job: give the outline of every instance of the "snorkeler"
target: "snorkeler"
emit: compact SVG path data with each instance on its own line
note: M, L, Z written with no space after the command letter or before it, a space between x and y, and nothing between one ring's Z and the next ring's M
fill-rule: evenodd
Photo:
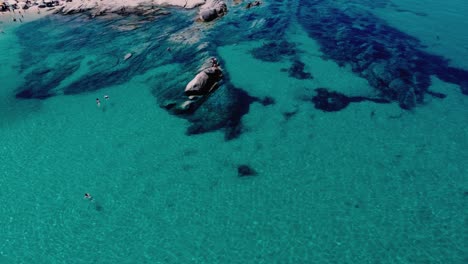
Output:
M89 193L85 193L84 196L84 198L89 200L93 200L93 198Z
M110 96L106 95L103 97L107 100L110 98L108 97Z
M97 107L100 107L101 103L99 99L100 98L96 98L96 101Z

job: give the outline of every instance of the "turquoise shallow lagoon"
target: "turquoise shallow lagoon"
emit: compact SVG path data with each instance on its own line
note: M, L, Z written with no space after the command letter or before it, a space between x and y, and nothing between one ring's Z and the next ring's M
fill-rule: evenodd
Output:
M151 21L133 17L89 19L86 15L52 16L24 24L1 24L5 33L0 35L0 67L0 263L448 263L467 263L468 135L468 96L460 92L467 77L461 71L429 73L428 91L445 95L443 99L427 94L410 110L403 109L397 99L385 104L366 101L350 104L340 111L328 112L316 109L312 101L316 88L323 87L351 96L380 97L381 92L349 62L324 48L323 43L337 36L315 35L298 10L308 10L303 0L272 1L246 11L243 6L232 6L227 16L209 24L192 24L195 11L170 10L170 15ZM350 16L368 11L370 22L390 26L403 38L410 36L418 40L423 51L447 59L451 67L468 70L468 39L465 33L468 23L464 16L468 11L466 1L376 1L357 0L353 1L310 1L320 9L332 5ZM182 91L208 56L217 56L225 73L225 82L197 112L196 118L172 115L161 105L168 95ZM253 98L271 98L274 103L235 101L242 115L232 117L223 106L233 89L240 89ZM264 44L284 40L294 45L295 54L282 54L262 59L253 52ZM293 78L288 70L294 61L300 61L312 78ZM255 176L239 177L237 166L247 164L257 172ZM32 91L29 98L17 95L25 90ZM219 116L220 121L208 127L203 126ZM133 30L122 30L128 24L139 26ZM93 195L92 201L83 198L84 192ZM95 98L101 98L101 107L96 107ZM129 51L133 58L122 60ZM187 133L195 125L197 133Z

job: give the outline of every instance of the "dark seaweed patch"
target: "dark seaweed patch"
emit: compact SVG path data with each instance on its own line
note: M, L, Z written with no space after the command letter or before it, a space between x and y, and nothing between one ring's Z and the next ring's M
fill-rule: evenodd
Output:
M269 96L267 96L260 100L260 103L264 106L274 105L276 103L275 99Z
M260 47L253 49L251 52L254 58L264 61L271 62L276 62L280 61L287 56L292 56L296 54L295 45L286 41L282 41L278 42L269 42L265 43Z
M302 80L305 79L313 79L312 74L304 71L305 64L302 62L298 60L294 60L292 65L291 66L288 70L288 72L289 76L294 78Z
M255 176L258 174L254 169L247 165L239 165L237 169L239 178L240 177L244 177Z
M324 88L319 88L315 89L317 94L311 99L316 109L319 109L326 112L332 112L339 111L347 107L351 103L361 102L365 101L369 101L377 103L389 103L391 102L385 99L375 98L362 97L362 96L349 97L343 94L333 91L329 91Z

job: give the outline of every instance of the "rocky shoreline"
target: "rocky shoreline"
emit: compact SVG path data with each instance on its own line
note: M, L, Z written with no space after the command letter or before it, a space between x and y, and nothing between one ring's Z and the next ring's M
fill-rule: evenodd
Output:
M130 14L145 15L151 15L165 7L178 7L188 9L199 8L199 12L198 21L208 22L222 16L227 13L227 5L221 0L128 0L108 0L104 1L100 0L40 0L28 1L9 0L5 1L0 1L0 14L11 14L7 19L2 19L6 22L23 22L25 13L34 13L38 17L42 17L37 15L45 15L51 13L63 14L65 15L79 13L89 13L90 17L102 16L110 14L119 14L126 15Z

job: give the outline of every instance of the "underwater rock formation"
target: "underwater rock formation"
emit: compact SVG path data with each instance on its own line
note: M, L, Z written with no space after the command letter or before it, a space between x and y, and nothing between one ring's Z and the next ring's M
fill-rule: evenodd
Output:
M254 169L247 165L239 165L237 171L238 171L238 175L239 177L243 177L256 176L258 174Z
M251 52L254 58L264 61L271 62L276 62L281 61L284 57L295 55L296 53L295 45L284 40L279 42L275 41L265 43L260 47L253 49Z
M221 129L224 130L226 140L231 140L240 136L244 131L241 120L243 116L249 112L251 104L255 102L261 102L261 99L251 96L246 92L227 83L210 96L207 101L200 106L196 111L189 114L180 116L185 118L191 122L191 124L187 130L187 135L192 135L204 133Z
M71 59L66 63L59 63L56 67L38 68L34 69L29 73L26 76L27 83L16 94L16 98L27 99L45 99L55 95L54 89L60 84L62 80L66 78L74 72L79 69L79 61L82 57L69 58Z
M248 11L244 9L237 8L232 10L233 15L225 17L216 23L220 30L215 30L208 32L208 36L212 44L218 46L235 44L242 40L253 40L255 41L262 40L266 43L271 42L281 42L281 40L286 40L285 33L294 17L294 13L291 14L291 5L297 0L271 0L260 9L252 9Z
M275 99L269 96L267 96L262 99L258 101L264 106L274 105L276 103Z
M332 112L339 111L347 107L350 103L357 102L369 101L377 103L390 103L390 101L385 99L373 98L363 97L361 96L349 97L343 94L325 89L326 88L318 88L314 90L318 93L311 99L316 109L319 109L326 112Z
M353 71L368 80L369 84L379 91L382 97L398 102L401 108L410 109L423 102L424 96L431 83L430 76L435 75L442 80L459 85L462 92L466 91L466 83L468 83L468 71L449 66L449 61L443 57L430 54L423 50L424 46L417 39L390 26L384 21L375 16L371 13L358 8L348 6L344 10L337 1L327 0L301 0L298 10L298 20L311 37L317 40L324 54L341 65L350 65Z
M304 71L305 65L304 63L298 60L294 60L293 63L289 69L287 69L287 71L290 77L302 80L307 79L313 79L313 77L311 73L307 72Z

